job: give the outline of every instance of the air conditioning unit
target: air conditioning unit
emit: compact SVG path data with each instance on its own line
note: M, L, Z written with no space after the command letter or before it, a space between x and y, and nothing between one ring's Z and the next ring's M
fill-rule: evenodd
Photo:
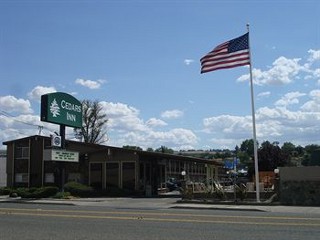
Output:
M51 139L51 146L54 147L61 147L61 136L52 136Z

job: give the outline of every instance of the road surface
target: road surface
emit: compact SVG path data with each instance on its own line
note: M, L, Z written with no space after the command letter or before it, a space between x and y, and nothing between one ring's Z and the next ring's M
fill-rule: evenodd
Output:
M108 208L101 206L75 206L55 205L0 203L0 239L13 240L21 239L25 240L30 239L60 239L66 240L77 239L103 239L118 240L122 239L135 240L156 240L160 239L171 240L202 240L217 239L272 240L286 239L290 240L301 239L306 240L311 239L316 240L320 239L320 216L316 214L258 212L246 211L235 211L187 209L144 209L124 207L120 208Z

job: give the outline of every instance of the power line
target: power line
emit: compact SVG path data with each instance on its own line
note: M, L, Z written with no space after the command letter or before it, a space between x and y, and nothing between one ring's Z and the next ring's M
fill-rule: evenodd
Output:
M51 135L55 133L56 132L54 132L48 128L42 125L39 125L30 123L23 121L17 119L17 116L15 116L3 110L0 110L0 115L2 115L13 120L13 121L21 123L29 126L36 127L37 127L38 131L38 135L42 135L41 134L44 130L48 131L49 134L47 135ZM19 133L20 134L28 136L28 134L22 132L16 129L15 128L15 132ZM75 134L66 134L69 136Z
M0 115L2 115L6 117L10 118L14 121L22 123L30 126L41 127L41 125L38 125L26 122L16 119L17 117L18 116L14 116L10 114L9 113L2 110L0 110Z

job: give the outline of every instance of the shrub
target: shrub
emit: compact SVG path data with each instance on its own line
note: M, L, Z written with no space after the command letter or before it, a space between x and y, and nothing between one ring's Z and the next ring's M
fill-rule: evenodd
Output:
M0 187L0 195L10 195L10 194L12 190L10 188L6 187L2 187L1 189Z
M71 195L79 197L87 197L92 196L94 192L93 188L86 185L80 184L82 183L73 182L69 182L64 185L64 189L66 192L70 192Z
M53 195L54 198L61 199L69 199L71 196L70 192L58 192L54 197Z
M58 187L50 186L46 187L36 188L17 188L16 190L12 190L11 194L14 193L23 198L45 198L54 196L58 191L59 190Z

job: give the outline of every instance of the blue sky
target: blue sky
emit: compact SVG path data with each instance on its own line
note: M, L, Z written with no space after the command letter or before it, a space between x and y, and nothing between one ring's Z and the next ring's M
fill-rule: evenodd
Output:
M316 20L320 9L320 1L164 1L16 1L0 1L0 142L40 133L36 125L45 126L41 134L48 136L57 130L58 126L40 121L40 95L57 91L72 94L79 100L87 99L100 101L109 119L107 126L108 136L105 143L112 146L135 145L144 148L157 148L163 145L177 150L186 149L204 149L227 148L232 149L246 139L252 138L250 89L248 79L249 67L241 67L200 74L200 64L199 59L219 44L246 33L246 24L250 22L250 40L253 69L257 139L260 143L264 141L292 142L296 145L320 144L320 22ZM68 139L73 139L72 128L67 128Z

